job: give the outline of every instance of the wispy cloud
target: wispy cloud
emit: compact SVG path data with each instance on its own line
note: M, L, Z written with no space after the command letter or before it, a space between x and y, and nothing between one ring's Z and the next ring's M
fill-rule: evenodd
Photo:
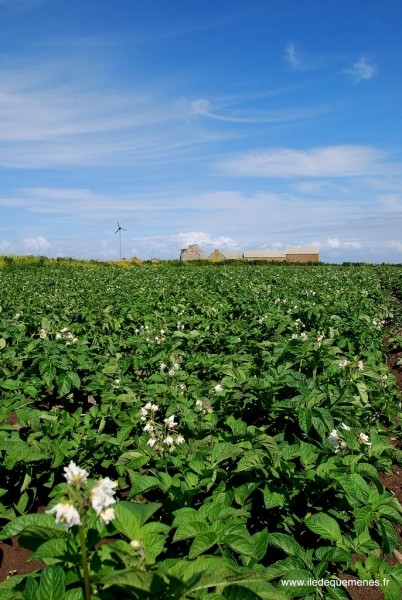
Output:
M234 248L238 247L238 243L232 238L228 236L214 236L209 233L197 231L191 231L193 232L179 233L171 237L173 240L178 241L181 245L186 247L190 244L198 244L202 246L226 248Z
M387 244L388 247L393 248L400 252L402 252L402 242L398 241L389 241Z
M367 81L371 80L377 71L377 67L372 63L365 58L366 57L361 57L358 61L354 63L351 67L342 71L345 74L351 77L353 83L357 84L363 81Z
M362 247L361 243L357 241L353 241L347 240L342 241L335 237L331 238L328 238L326 244L327 248L344 248L357 249Z
M188 157L188 149L202 140L186 124L176 98L168 93L164 95L157 85L116 92L108 81L91 77L74 66L56 63L25 69L0 69L0 164L4 167L31 168L76 166L129 165L159 160L170 161L179 156ZM63 72L63 81L59 80L59 72Z
M189 116L195 116L206 117L213 120L234 123L243 123L248 124L257 123L274 123L291 121L304 119L322 113L325 109L322 107L315 107L299 109L298 108L285 110L259 111L249 109L245 115L244 110L234 109L224 109L219 112L213 109L211 102L203 98L201 98L190 102L189 107Z
M31 251L46 250L50 248L51 246L50 242L46 238L42 236L36 237L28 237L21 240L21 244L24 249Z
M299 56L296 51L294 44L292 42L288 42L285 47L284 55L286 60L290 66L296 69L300 68L301 66L301 60Z
M277 177L281 178L292 177L347 177L367 175L372 175L376 173L397 172L401 165L387 163L387 152L368 146L345 146L332 146L315 148L304 150L297 150L290 148L284 148L255 151L242 154L221 162L219 166L224 171L232 174L248 176Z

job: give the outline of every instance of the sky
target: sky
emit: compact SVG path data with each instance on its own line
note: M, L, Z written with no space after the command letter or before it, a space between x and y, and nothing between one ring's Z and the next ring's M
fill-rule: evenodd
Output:
M118 223L126 230L121 232L122 257L179 259L180 249L196 242L204 251L284 250L289 247L318 247L322 262L360 261L402 263L402 41L402 2L398 0L152 0L0 0L0 254L23 254L112 260L120 258Z

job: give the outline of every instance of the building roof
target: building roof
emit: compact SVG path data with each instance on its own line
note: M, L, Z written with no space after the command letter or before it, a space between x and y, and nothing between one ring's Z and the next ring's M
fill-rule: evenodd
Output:
M216 249L209 255L208 259L212 261L221 261L225 260L225 256L217 249Z
M241 258L241 254L237 252L222 252L223 256L228 260L239 259Z
M182 249L181 254L181 255L185 256L186 254L189 255L194 255L194 254L200 257L201 258L205 258L205 255L203 251L199 248L197 244L192 244L187 247L189 248Z
M319 249L315 248L290 248L286 250L286 254L293 255L310 254L319 254Z
M253 251L255 250L251 251L245 251L244 253L244 257L247 258L286 258L286 253L281 251L267 251L259 250Z

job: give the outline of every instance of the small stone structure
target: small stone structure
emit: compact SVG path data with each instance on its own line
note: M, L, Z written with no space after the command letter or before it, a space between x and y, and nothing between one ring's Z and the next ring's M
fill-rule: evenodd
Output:
M182 249L180 255L180 260L182 261L201 260L206 259L206 256L203 251L199 248L197 244L190 244L187 249Z
M226 256L217 249L216 249L209 255L208 260L209 260L213 262L220 262L225 260L226 258Z

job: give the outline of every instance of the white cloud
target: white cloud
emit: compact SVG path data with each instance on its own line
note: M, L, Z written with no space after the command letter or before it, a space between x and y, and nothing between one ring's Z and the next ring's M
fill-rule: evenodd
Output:
M11 246L11 244L6 240L0 240L0 250L8 250Z
M299 68L301 64L300 59L297 54L295 48L294 44L290 42L288 42L285 48L285 58L290 65L294 68Z
M28 237L21 240L21 244L24 249L29 250L43 250L50 249L51 245L46 238L42 236L36 237Z
M343 248L357 249L362 247L361 243L356 241L342 241L335 237L333 238L328 238L326 244L328 248L336 249Z
M222 170L232 174L250 176L277 177L347 177L368 175L400 169L399 165L386 164L385 160L387 156L385 152L369 146L340 145L300 150L289 148L277 148L250 152L227 159L219 165Z
M357 84L364 80L368 81L372 79L377 70L376 66L369 62L366 58L362 57L349 68L343 70L343 74L344 73L352 77L353 82Z
M402 242L396 241L389 241L387 244L388 247L393 248L400 252L402 252Z
M225 248L234 248L238 246L237 242L233 239L227 236L219 236L215 237L208 233L197 231L191 231L193 232L179 233L171 237L178 241L183 247L187 247L190 244L197 244L201 246L211 246Z
M229 108L226 107L226 100L218 101L219 107L219 112L215 110L210 101L203 98L199 98L190 102L187 106L186 102L182 102L183 110L187 111L189 117L205 117L217 121L241 124L275 123L293 121L307 118L322 113L324 109L321 107L316 107L312 108L263 111L248 110L246 115L243 110L232 107L234 100L230 99L229 104Z

